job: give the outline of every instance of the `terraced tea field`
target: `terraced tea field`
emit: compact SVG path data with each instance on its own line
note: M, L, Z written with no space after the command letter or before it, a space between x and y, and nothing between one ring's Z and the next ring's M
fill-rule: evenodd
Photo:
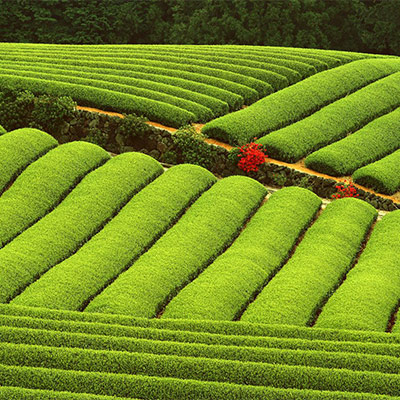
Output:
M400 58L338 51L259 46L121 45L57 45L0 43L0 88L27 89L36 93L46 93L56 95L69 95L82 106L96 107L102 110L143 114L152 121L173 128L193 123L206 123L202 131L210 137L234 145L243 144L257 138L259 143L264 144L270 157L279 161L304 164L311 170L337 177L352 177L354 182L384 194L391 195L400 191L400 162L399 116L400 96Z
M375 207L352 197L325 203L311 191L291 186L271 193L257 181L242 175L219 179L201 167L185 164L165 169L157 161L141 153L129 152L113 157L103 149L88 142L73 142L61 145L45 132L28 128L0 135L0 354L0 399L381 399L400 399L400 324L396 317L400 296L400 276L398 269L400 209L380 217Z

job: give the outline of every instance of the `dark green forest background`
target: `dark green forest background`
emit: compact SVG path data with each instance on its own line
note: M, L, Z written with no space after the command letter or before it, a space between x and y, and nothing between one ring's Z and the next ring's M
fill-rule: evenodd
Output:
M237 44L272 45L332 49L400 55L400 0L0 0L0 42L34 42L83 44L126 43L173 44Z

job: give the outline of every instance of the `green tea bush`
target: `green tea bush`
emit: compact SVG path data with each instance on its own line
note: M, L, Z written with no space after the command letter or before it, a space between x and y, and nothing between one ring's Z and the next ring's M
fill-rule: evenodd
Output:
M395 151L400 148L400 107L396 110L374 120L356 132L338 141L320 149L308 156L305 161L306 166L317 171L325 173L334 176L343 176L352 174L355 170L380 159Z
M288 162L295 162L314 151L346 137L349 134L364 127L369 122L391 111L400 106L400 72L397 72L364 87L358 91L328 105L310 116L267 135L257 141L266 146L271 157Z
M36 306L45 306L51 308L78 310L84 307L94 295L98 293L111 281L125 270L174 224L189 206L206 190L217 180L209 171L197 166L185 165L180 165L171 168L143 189L128 202L124 207L100 232L87 242L72 256L52 268L12 301L13 304ZM79 281L75 278L79 274Z
M9 189L0 198L0 248L49 212L53 210L86 174L110 159L109 153L97 146L82 142L71 142L57 147L29 165L17 178Z
M356 330L378 331L385 332L388 326L389 321L399 302L400 284L400 275L398 265L398 255L400 251L400 238L398 234L400 223L400 211L395 211L383 217L376 225L366 246L354 268L347 274L346 279L324 306L315 326L319 328L347 329Z
M246 322L297 325L306 325L313 321L315 313L326 297L330 295L350 268L367 234L370 227L377 216L377 212L374 207L358 199L348 198L334 201L328 205L321 215L307 231L290 259L265 287L257 297L244 312L241 320Z
M260 183L247 177L233 176L219 181L209 190L204 193L186 212L178 222L159 240L99 295L92 300L84 311L97 313L102 312L116 313L137 316L154 317L171 298L175 296L180 289L192 280L233 241L240 231L244 223L258 207L266 194L266 190Z
M25 168L31 163L50 150L58 145L58 142L51 136L44 132L31 128L25 128L9 132L0 136L0 194L4 191L13 179Z
M217 320L234 320L266 282L284 262L301 232L305 230L320 206L322 201L313 193L299 188L284 188L274 193L269 199L254 215L240 235L225 253L221 255L201 274L174 297L164 311L162 318L171 318ZM279 247L273 244L279 243Z
M129 199L163 172L161 165L151 157L138 153L125 153L113 158L99 168L87 175L57 207L29 229L23 232L0 251L1 276L0 287L0 301L9 301L28 285L53 266L74 253L83 243L96 233L111 218L124 206Z
M354 182L367 187L371 188L375 191L389 195L392 195L400 189L400 150L396 150L391 154L375 162L360 168L354 172L353 177Z
M181 162L188 163L201 166L208 169L212 168L213 162L213 154L209 145L204 142L205 137L201 132L197 132L195 128L191 126L180 128L172 137L178 153Z
M374 59L356 61L337 68L319 73L269 96L265 97L249 107L216 119L207 123L203 129L204 133L211 137L224 140L231 144L242 144L250 141L255 137L265 139L269 136L262 137L268 133L284 127L310 115L321 108L371 83L400 70L400 61L396 59Z

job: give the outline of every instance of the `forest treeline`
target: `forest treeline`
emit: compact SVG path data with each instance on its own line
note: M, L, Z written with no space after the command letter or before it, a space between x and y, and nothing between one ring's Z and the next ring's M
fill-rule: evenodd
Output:
M30 42L83 44L128 43L165 44L242 44L305 47L392 54L400 55L400 0L0 0L0 42Z

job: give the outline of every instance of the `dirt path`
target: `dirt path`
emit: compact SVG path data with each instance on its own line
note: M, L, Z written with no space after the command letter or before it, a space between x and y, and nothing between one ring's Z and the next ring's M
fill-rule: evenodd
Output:
M267 162L277 165L285 166L308 174L334 180L338 182L342 182L345 180L353 182L354 186L365 191L379 196L383 198L391 200L395 203L400 204L400 191L391 196L375 192L371 189L357 184L352 181L352 177L350 176L335 177L315 171L306 167L303 159L295 163L289 163L270 158L268 156ZM104 114L112 116L116 116L123 118L123 114L105 111L99 109L88 107L77 106L77 110L82 110ZM211 138L206 138L205 142L230 150L235 147ZM147 121L146 123L157 128L163 129L172 133L177 131L177 129L165 126L155 122ZM199 133L205 124L192 124Z

